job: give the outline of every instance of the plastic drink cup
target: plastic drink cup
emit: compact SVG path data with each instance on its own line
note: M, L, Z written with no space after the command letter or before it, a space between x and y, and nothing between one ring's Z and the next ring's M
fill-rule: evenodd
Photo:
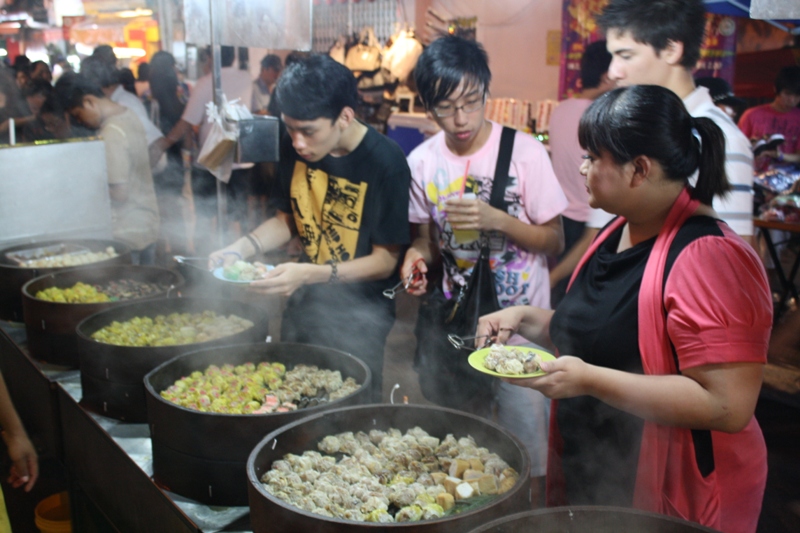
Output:
M453 229L453 234L456 244L467 244L478 240L480 236L480 230L467 230ZM465 192L462 198L474 200L476 197L475 193Z

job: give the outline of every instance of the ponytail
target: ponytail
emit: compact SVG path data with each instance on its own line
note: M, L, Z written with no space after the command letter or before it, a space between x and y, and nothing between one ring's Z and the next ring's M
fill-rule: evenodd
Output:
M729 192L731 187L725 172L725 138L721 130L711 119L704 117L692 118L692 125L694 129L700 136L699 157L699 175L692 196L704 204L711 206L714 196L722 196Z
M617 165L621 165L633 160L636 156L645 155L658 162L663 169L666 179L687 184L698 169L699 177L691 196L704 204L711 205L715 196L724 194L731 189L725 173L725 139L721 130L710 118L692 118L679 97L672 91L663 87L650 85L635 85L630 87L614 89L597 98L582 115L579 125L578 137L582 147L594 154L609 153Z

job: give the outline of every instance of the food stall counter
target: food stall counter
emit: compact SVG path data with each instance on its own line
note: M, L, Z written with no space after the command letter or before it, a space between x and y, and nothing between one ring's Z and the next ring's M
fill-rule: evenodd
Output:
M35 445L61 461L66 469L72 491L85 494L114 528L120 531L145 531L156 533L202 532L207 533L222 531L244 533L249 531L249 507L210 507L159 488L152 480L152 448L148 425L121 422L86 410L80 404L82 393L79 371L39 363L28 356L24 325L13 322L0 322L0 366L15 405ZM80 515L79 506L73 504L73 531L84 531L89 519Z

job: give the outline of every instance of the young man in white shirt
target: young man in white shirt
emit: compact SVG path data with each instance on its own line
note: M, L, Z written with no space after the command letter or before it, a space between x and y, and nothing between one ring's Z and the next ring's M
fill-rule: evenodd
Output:
M90 81L100 86L105 94L110 100L131 110L139 119L145 131L148 148L148 155L152 172L161 170L166 163L165 158L162 162L162 154L159 150L157 142L164 137L159 129L150 119L149 115L142 102L137 96L125 90L119 82L116 66L116 59L111 50L110 56L106 53L96 53L84 59L81 64L81 74L85 75ZM108 47L97 47L102 51Z
M253 91L251 109L253 113L262 114L267 114L268 109L272 93L276 82L282 70L282 63L280 57L274 54L267 54L261 61L261 67L259 75L253 82Z
M131 110L109 99L100 87L83 74L68 73L62 76L56 84L56 92L66 111L79 122L89 128L98 130L105 146L112 221L112 236L130 247L134 264L155 264L155 246L159 233L160 220L148 155L145 131L140 121Z
M714 198L714 209L727 224L748 242L752 242L753 230L752 218L753 200L752 190L753 178L753 158L750 143L728 116L715 105L706 87L697 87L692 76L692 71L700 57L706 22L703 0L668 0L657 2L644 2L637 0L611 0L597 19L597 23L606 31L607 47L612 56L609 75L619 87L640 84L659 85L672 90L682 99L691 116L711 118L725 134L726 152L725 170L733 189L725 198Z

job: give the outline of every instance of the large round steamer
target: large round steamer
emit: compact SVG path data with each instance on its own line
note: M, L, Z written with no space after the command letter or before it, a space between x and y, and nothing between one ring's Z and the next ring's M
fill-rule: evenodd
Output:
M251 453L247 465L251 524L255 533L266 533L274 531L313 531L317 533L376 532L453 533L468 532L477 525L529 508L530 466L528 455L522 443L505 429L485 419L460 411L433 406L375 404L331 410L300 420L277 430L265 437ZM260 480L274 462L289 453L300 454L307 450L317 450L317 445L325 436L348 432L395 429L404 432L416 426L441 439L451 432L456 438L472 436L477 444L497 454L519 473L519 480L513 488L486 505L466 512L435 520L386 524L348 521L321 516L304 511L272 496L264 489Z
M248 342L257 342L265 339L268 329L265 310L254 306L233 300L189 298L162 298L118 306L95 314L83 320L77 327L82 393L81 404L105 416L130 422L146 422L146 404L143 380L145 375L155 367L180 355L201 349ZM96 341L91 338L92 334L115 321L122 322L138 317L152 317L174 313L200 313L204 311L213 311L218 315L235 315L253 322L255 326L237 334L210 341L190 344L152 347L117 346Z
M134 301L130 300L96 303L62 303L43 300L35 297L38 292L52 287L69 288L79 282L102 285L115 281L126 279L157 284L166 288L161 292L135 300L142 301L168 296L170 291L182 287L184 283L183 277L176 272L155 266L122 265L116 266L102 266L91 268L85 268L65 270L44 275L27 282L22 289L22 300L29 352L34 358L54 364L74 367L78 365L78 349L75 328L82 320L95 313Z
M46 274L78 268L82 269L100 266L131 264L131 255L129 246L117 241L93 239L70 239L39 242L13 246L0 251L0 319L23 322L23 314L21 289L28 281ZM29 250L60 245L74 246L87 248L94 253L104 251L108 246L113 247L118 256L105 260L73 267L47 268L26 268L21 266L9 257L9 255L23 253Z
M616 533L620 532L633 533L719 533L714 530L700 525L673 517L626 508L599 506L578 506L574 507L562 507L529 511L498 519L474 529L471 533L582 533L586 532L599 533Z
M157 367L144 378L147 397L147 414L152 442L154 480L169 490L208 505L243 506L248 505L246 465L249 454L265 435L287 424L325 410L364 403L368 400L371 378L370 370L362 361L346 353L328 348L303 344L262 342L200 351L180 356ZM297 364L315 365L322 369L339 370L343 380L352 376L361 386L356 392L344 398L291 412L241 415L200 412L179 406L162 398L159 393L193 371L203 371L210 365L230 364L235 366L246 363L281 362L290 370Z

